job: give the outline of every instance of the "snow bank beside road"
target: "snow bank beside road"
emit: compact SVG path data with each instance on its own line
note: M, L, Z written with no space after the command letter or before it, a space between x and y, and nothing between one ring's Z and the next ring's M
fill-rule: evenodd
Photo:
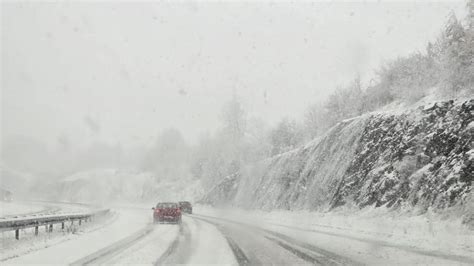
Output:
M386 246L399 247L404 250L409 249L419 252L431 252L469 258L474 262L474 232L463 225L460 218L453 220L444 220L440 217L430 213L416 216L401 216L397 213L383 208L367 208L358 212L339 212L323 213L303 211L274 211L270 212L258 211L250 211L238 209L217 209L204 206L194 206L195 213L247 223L266 228L290 228L321 233L338 237Z
M15 218L22 219L32 216L32 217L36 217L48 215L73 214L86 213L91 211L100 209L99 207L91 204L84 204L74 203L60 202L38 201L23 201L19 202L0 202L0 219L2 220Z
M36 264L40 263L45 265L62 264L60 265L69 264L129 236L138 230L145 227L151 220L150 212L145 210L119 209L117 217L112 223L104 227L96 228L90 231L81 231L81 228L74 234L59 235L54 238L47 234L31 239L27 243L23 242L23 244L16 247L11 247L6 242L4 247L2 244L2 258L9 258L13 255L17 254L22 256L2 261L2 265L21 264Z
M43 210L47 208L43 205L37 203L29 202L4 202L0 201L0 218L2 217L16 215L22 215L30 213L42 211Z

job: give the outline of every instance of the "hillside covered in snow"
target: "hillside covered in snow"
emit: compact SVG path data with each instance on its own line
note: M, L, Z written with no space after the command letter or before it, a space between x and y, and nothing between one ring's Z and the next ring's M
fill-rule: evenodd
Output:
M450 207L460 208L465 215L466 222L473 218L467 205L472 199L472 183L474 176L474 152L473 148L474 126L474 100L460 102L447 101L426 105L399 113L371 113L342 122L333 127L321 138L302 147L256 163L248 167L236 177L226 178L203 198L203 202L217 205L225 203L248 208L266 209L309 210L328 210L342 206L353 206L361 208L368 206L412 209L423 212L430 208L444 210Z
M163 179L158 179L152 173L133 170L107 169L92 169L88 171L78 172L58 180L53 184L49 183L43 188L38 188L38 195L53 187L55 192L43 197L48 200L102 204L108 205L113 204L144 203L155 203L159 201L168 201L193 200L201 195L201 185L198 180L180 179L167 180Z

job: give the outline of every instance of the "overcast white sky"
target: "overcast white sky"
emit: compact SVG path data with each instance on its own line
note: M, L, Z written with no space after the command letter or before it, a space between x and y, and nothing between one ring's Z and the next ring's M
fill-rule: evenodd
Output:
M26 3L12 2L2 3L1 47L2 134L6 136L19 134L31 136L54 145L59 136L67 136L80 145L95 140L119 141L123 144L136 143L147 143L161 130L168 127L177 127L189 141L195 141L201 132L215 130L219 123L219 115L223 103L231 97L233 90L241 98L250 116L258 116L272 123L285 116L299 117L310 103L322 100L338 85L345 84L358 73L367 81L380 63L424 48L429 40L433 40L441 29L449 12L453 10L461 17L464 13L464 1L387 3L383 2L365 3L272 4L268 3L198 3L188 4L85 2L63 3Z

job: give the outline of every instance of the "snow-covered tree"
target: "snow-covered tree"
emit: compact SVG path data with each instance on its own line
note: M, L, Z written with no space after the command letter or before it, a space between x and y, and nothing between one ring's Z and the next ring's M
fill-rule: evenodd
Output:
M474 0L468 0L466 5L468 12L468 14L466 18L469 31L470 30L474 30Z
M241 103L236 95L234 94L231 100L225 104L223 110L222 115L223 127L224 133L229 135L230 139L234 142L239 142L245 134L246 128L246 115L243 108Z
M299 145L302 138L301 132L300 134L296 121L287 118L283 118L278 124L275 128L271 131L270 136L272 147L272 156L295 148Z
M311 140L324 132L328 127L326 117L326 113L322 104L320 103L315 103L307 107L303 120L305 131L305 137L307 140Z
M453 12L449 18L444 31L443 44L441 57L442 69L441 76L446 89L455 96L464 89L469 89L474 92L472 86L474 83L474 40L472 30L468 29L466 30L456 17Z

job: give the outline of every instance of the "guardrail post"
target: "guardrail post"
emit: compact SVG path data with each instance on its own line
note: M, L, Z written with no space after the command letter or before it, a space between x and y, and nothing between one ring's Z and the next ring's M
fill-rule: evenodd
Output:
M81 225L81 221L83 220L79 219L79 225Z
M62 229L66 228L65 227L65 225L63 221L62 223Z
M49 227L49 232L52 232L53 230L53 224L50 224Z
M19 239L19 229L16 229L15 232L15 237L18 241Z
M35 229L35 236L39 235L38 234L38 226L36 226Z

